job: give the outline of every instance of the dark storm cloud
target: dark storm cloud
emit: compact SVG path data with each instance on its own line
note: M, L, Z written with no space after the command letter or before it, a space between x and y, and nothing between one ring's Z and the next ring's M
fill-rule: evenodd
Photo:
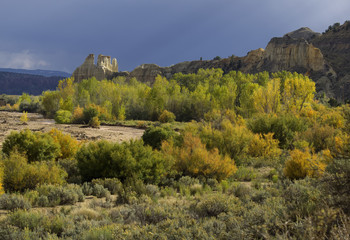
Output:
M233 54L241 56L246 54L250 50L266 46L270 38L277 36L304 26L308 26L315 31L323 32L330 24L347 21L350 4L349 0L336 0L332 1L324 0L247 0L243 1L227 0L180 0L176 1L156 0L119 0L115 1L101 0L62 0L58 1L50 0L2 0L0 4L0 67L36 68L72 71L79 65L89 53L110 55L117 58L121 70L130 70L142 63L155 63L162 66L166 66L182 61L202 58L210 59L216 56L226 57Z

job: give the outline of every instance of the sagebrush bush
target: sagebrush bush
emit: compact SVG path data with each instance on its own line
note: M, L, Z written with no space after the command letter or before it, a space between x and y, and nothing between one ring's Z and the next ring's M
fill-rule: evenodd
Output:
M123 188L123 186L121 182L118 178L107 178L103 179L94 179L92 180L92 184L97 184L101 185L105 188L109 190L111 194L115 194L117 193L119 189Z
M226 195L222 195L216 194L218 195L212 195L208 196L197 203L194 208L195 213L202 217L217 217L219 214L228 212L230 208L230 202L227 196Z
M94 184L92 187L92 195L97 197L99 198L106 197L110 195L110 191L109 193L108 189L104 188L103 186L98 184Z
M3 194L1 195L0 196L0 209L5 210L26 209L27 210L31 208L31 203L21 195L17 194Z
M233 177L239 181L250 181L256 178L257 176L255 169L251 167L248 167L240 166L237 170Z
M72 223L70 220L65 217L60 215L44 214L39 211L34 211L18 210L8 215L6 219L10 225L14 226L25 231L31 230L34 233L40 233L39 236L49 236L53 239L57 239L57 237L60 237L63 233ZM53 234L51 235L47 233Z
M70 185L61 186L53 185L42 185L37 187L36 190L39 194L39 197L43 196L47 197L48 203L49 206L66 205L75 204L76 202L80 202L84 201L84 195L80 186L72 184L68 184ZM42 203L46 203L46 199L45 201L43 198Z

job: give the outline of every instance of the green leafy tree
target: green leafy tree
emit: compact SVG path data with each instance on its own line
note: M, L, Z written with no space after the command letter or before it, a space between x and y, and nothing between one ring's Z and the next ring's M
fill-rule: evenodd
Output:
M96 178L117 178L123 181L131 177L135 177L149 183L158 183L162 177L166 174L165 164L164 159L160 158L157 153L153 152L151 146L144 146L142 141L136 141L124 142L120 144L116 143L112 143L105 141L100 141L96 142L92 142L81 147L77 152L76 157L78 161L78 165L83 181L90 181Z
M60 154L60 147L58 143L54 142L54 139L50 135L43 133L37 132L33 132L27 129L18 132L14 131L9 134L6 138L3 144L2 150L5 155L9 156L11 152L17 149L19 153L24 154L28 158L28 162L41 161L46 161L56 159Z

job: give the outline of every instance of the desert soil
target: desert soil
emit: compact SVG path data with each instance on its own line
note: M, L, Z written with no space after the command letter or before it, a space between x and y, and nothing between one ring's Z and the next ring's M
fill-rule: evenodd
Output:
M56 124L53 119L48 119L44 118L41 114L33 113L28 113L28 121L26 125L22 124L20 120L22 113L12 112L0 111L0 148L4 140L12 131L19 131L26 128L35 131L47 132L54 128L62 131L63 133L67 133L79 140L96 140L103 139L111 141L118 142L126 141L132 139L140 139L143 134L144 130L135 128L116 126L100 126L100 128L88 128L83 125L75 124Z

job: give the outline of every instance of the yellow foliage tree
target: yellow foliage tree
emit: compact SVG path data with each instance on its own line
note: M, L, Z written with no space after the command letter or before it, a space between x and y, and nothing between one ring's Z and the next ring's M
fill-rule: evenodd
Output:
M220 181L226 178L235 173L237 169L233 159L227 156L220 156L219 152L217 148L215 148L210 151L207 150L205 146L206 145L201 142L200 138L194 136L190 133L185 133L183 137L183 143L181 147L175 147L172 143L164 142L162 146L162 151L167 155L173 156L174 161L174 165L177 171L181 172L185 175L189 175L194 177L203 176L207 178L215 178Z
M298 113L301 112L305 104L313 99L314 93L316 89L315 84L312 80L305 76L299 75L294 75L285 79L283 86L282 101L287 111L294 111Z
M253 96L254 102L254 106L257 112L262 113L268 113L266 114L274 113L278 112L280 105L280 79L276 78L275 78L271 80L270 80L265 87L260 87L254 92Z
M60 158L64 159L71 158L75 155L80 146L80 142L74 138L73 138L68 134L64 134L60 131L54 128L49 131L49 135L51 135L55 142L59 144L60 146L61 151Z
M72 120L73 123L82 123L84 120L84 108L79 106L78 106L74 109L73 113Z
M317 177L321 176L324 172L327 164L323 156L310 153L309 149L302 151L298 149L290 151L290 158L286 162L284 167L283 172L285 176L291 179L301 179L307 176L312 177Z
M8 191L23 191L27 189L34 189L38 185L46 183L53 184L64 184L67 173L59 167L53 162L45 162L47 161L28 163L28 162L25 156L21 154L16 151L10 153L9 157L4 159L3 164L4 168L3 183L4 188Z
M250 143L249 146L248 154L253 157L261 157L267 159L274 159L280 156L282 151L279 147L279 142L278 140L273 138L274 133L270 133L266 134L262 134L264 135L259 134L255 134L254 137Z
M27 124L28 120L28 113L25 111L23 111L22 116L21 114L20 120L22 124Z

